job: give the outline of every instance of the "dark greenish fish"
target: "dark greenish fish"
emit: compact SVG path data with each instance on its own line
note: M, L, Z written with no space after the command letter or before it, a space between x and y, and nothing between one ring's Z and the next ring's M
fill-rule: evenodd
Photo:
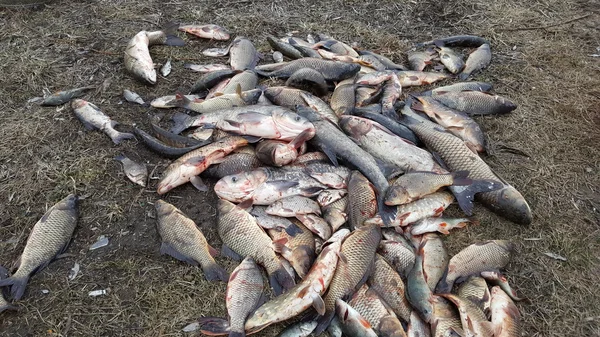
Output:
M281 41L272 35L268 35L267 40L273 49L279 51L284 55L292 59L298 59L303 57L303 54L293 46L291 44Z
M72 99L80 97L84 95L88 91L95 88L94 86L88 86L84 87L78 88L57 92L48 97L44 98L40 105L45 106L55 106L64 104L68 102Z
M438 46L461 47L478 47L484 44L489 44L489 41L483 38L478 36L468 35L458 35L444 38L441 38L417 44L417 46L423 46L434 45Z
M325 96L328 92L328 87L324 77L320 72L311 68L303 68L295 72L290 76L286 82L286 86L290 86L306 91L310 92L318 96Z

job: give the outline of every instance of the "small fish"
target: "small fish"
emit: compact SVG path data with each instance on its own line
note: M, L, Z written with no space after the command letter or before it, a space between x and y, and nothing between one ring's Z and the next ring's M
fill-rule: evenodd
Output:
M457 293L458 296L466 300L470 300L485 313L489 312L490 308L491 295L489 290L485 279L479 276L471 276L465 281L459 285Z
M491 304L490 308L491 314L491 320L493 327L495 337L517 337L522 336L521 331L521 317L518 309L509 296L498 286L493 286L491 292Z
M415 249L415 248L411 242L401 233L397 232L394 228L383 228L382 231L382 235L385 240L395 241L396 242L402 244L405 248L414 253Z
M136 93L126 89L124 89L123 93L123 97L124 97L126 101L143 105L145 104L144 100Z
M435 57L435 50L429 49L425 51L420 51L412 52L408 53L408 60L410 67L413 71L423 71L426 67L432 63L432 61Z
M120 132L115 129L117 122L114 121L100 110L96 105L81 99L76 99L71 102L71 106L76 116L83 124L86 129L91 130L100 130L109 136L115 144L119 144L122 141L128 139L134 139L135 137L133 134Z
M396 217L392 223L392 226L406 226L424 218L431 217L440 216L443 212L454 200L454 196L447 192L435 192L410 203L398 206L397 210ZM380 223L377 217L366 221L366 223Z
M436 286L442 277L443 277L449 262L449 257L443 241L439 235L432 233L422 235L419 243L415 244L421 249L423 269L425 280L431 291L434 291Z
M313 214L297 214L296 218L301 221L303 225L313 232L315 234L324 240L328 240L332 234L332 230L328 223L322 218L317 215Z
M494 335L493 327L492 323L488 321L483 311L470 301L455 295L449 294L441 294L438 296L442 296L456 305L459 311L463 329L466 333L466 336L493 337Z
M480 71L485 68L490 64L492 55L489 43L485 43L480 46L473 52L469 55L466 62L463 71L459 74L459 78L462 82L473 74Z
M446 235L450 234L449 230L456 228L463 228L470 224L478 224L477 220L470 218L459 218L437 217L430 217L418 221L411 225L410 229L411 235L419 235L427 233L439 232Z
M371 68L377 71L387 70L388 68L376 57L372 55L361 55L357 58L360 64L368 64L367 68L368 67Z
M317 202L309 198L301 196L291 196L289 197L283 198L276 201L272 204L267 207L266 212L267 214L280 216L283 217L294 217L298 215L313 214L321 215L321 210Z
M439 102L451 108L466 114L470 116L477 115L504 114L508 113L517 108L517 105L511 101L499 95L494 95L478 91L447 92L437 91L432 97Z
M167 77L171 72L172 68L171 61L171 59L169 59L161 66L160 71L160 72L163 77Z
M501 288L501 289L505 291L508 296L514 301L521 301L525 299L518 297L516 292L512 289L508 282L507 278L498 271L486 271L481 273L481 276L485 279L490 283Z
M158 220L158 230L162 239L161 254L167 254L181 261L194 265L200 265L208 282L220 280L227 283L228 277L227 272L217 264L213 257L219 254L217 250L210 246L202 232L199 230L195 223L176 207L162 200L158 200L155 204Z
M313 49L324 48L338 55L346 55L352 57L357 57L360 55L352 47L343 42L334 39L330 37L327 37L318 42L313 45Z
M250 212L256 219L258 225L265 229L270 229L285 230L289 235L293 236L302 232L300 228L287 218L275 215L268 214L266 211L267 207L263 206L254 206Z
M209 57L223 57L229 54L231 45L224 48L209 48L202 50L202 54Z
M329 189L321 191L317 197L317 201L319 205L319 206L323 208L341 199L347 195L348 194L348 190L344 189Z
M372 218L377 212L377 201L375 192L370 182L358 171L353 171L348 182L348 209L347 211L350 229L354 230L356 228L363 226L365 220Z
M244 92L256 89L258 82L258 78L255 72L251 70L247 70L233 76L224 88L220 92L224 94L232 94L236 93L240 90Z
M185 63L184 68L192 70L197 72L204 73L208 73L220 70L226 70L230 69L230 67L226 65L222 64L211 64L199 65L195 64Z
M259 60L259 56L254 46L250 40L244 37L239 36L234 39L231 45L229 53L230 55L230 62L232 69L239 70L254 69L257 64Z
M173 46L182 46L186 43L181 39L173 35L178 26L178 24L168 26L165 30L152 32L142 31L136 34L129 42L124 52L124 59L125 69L137 79L147 84L154 85L157 77L153 62L149 52L149 47L153 45L157 45L161 44Z
M407 298L409 302L420 315L421 318L426 322L432 324L435 320L435 315L433 301L433 293L426 281L423 259L424 253L422 247L419 247L416 252L414 263L414 265L407 276Z
M274 62L278 63L282 63L284 60L282 52L276 51L272 53L272 58Z
M146 165L137 163L129 158L122 154L114 158L122 164L125 174L129 179L131 181L143 187L146 187L148 176L148 171Z
M336 231L343 225L347 222L348 216L346 212L348 201L348 197L346 196L324 207L323 211L323 217L331 227L333 231Z
M219 161L228 154L234 151L235 149L248 144L248 142L245 138L236 136L232 136L223 138L212 143L187 153L170 164L163 173L162 177L157 186L157 193L161 195L166 193L172 189L188 182L192 182L193 185L200 190L207 189L198 175L215 162Z
M328 87L324 77L320 72L314 69L310 68L302 68L293 73L287 80L285 84L288 86L300 89L306 91L310 92L315 95L320 96L324 96L329 92Z
M316 327L318 323L315 321L309 321L305 322L299 322L291 325L285 328L277 337L305 337L309 336Z
M468 81L470 82L460 82L445 86L435 88L430 91L427 91L420 94L422 96L434 95L439 92L446 92L451 91L455 92L466 91L473 91L490 92L493 86L489 83L483 82Z
M384 56L365 50L364 50L357 52L361 55L366 55L375 57L379 62L385 66L387 70L406 70L404 66L400 64L397 64L388 58Z
M373 272L367 281L371 289L376 292L381 296L394 312L397 316L405 321L409 321L411 315L412 309L405 296L405 285L400 276L385 260L381 255L376 254L375 259L374 271Z
M30 277L42 270L60 254L64 252L70 243L72 235L78 221L78 198L75 194L70 194L50 208L34 226L29 235L27 242L19 260L20 262L17 271L8 278L0 280L0 287L10 287L10 291L13 301L18 301L23 295Z
M444 174L439 174L432 172L409 172L397 178L387 191L385 201L387 205L401 205L409 203L419 199L425 196L433 193L446 186L457 185L469 185L473 181L467 178L469 172L463 171Z
M455 281L465 278L472 275L479 275L481 272L497 270L506 266L510 260L514 246L510 241L502 240L492 240L470 245L452 257L448 266L448 271L445 277L441 280L436 289L436 293L446 293L450 291Z
M489 41L483 38L478 36L468 35L456 35L458 36L453 36L442 38L437 39L417 44L417 46L423 46L434 45L438 46L461 47L478 47L484 44L489 44Z
M199 102L197 101L191 101L181 94L176 95L176 101L178 106L186 109L205 114L208 113L223 110L234 107L239 107L256 104L259 98L262 93L260 89L255 89L244 92L240 92L233 94L225 94L210 98ZM174 116L175 123L179 123L178 122ZM185 115L177 114L176 116L181 116Z
M454 50L448 47L443 47L439 47L439 53L441 62L451 73L456 74L460 72L464 68L465 64L462 55Z
M182 31L187 33L201 38L222 41L229 40L230 36L226 29L220 26L213 24L207 24L205 25L184 25L179 27L178 30Z
M259 304L263 295L264 287L262 273L254 261L250 257L246 257L234 270L229 278L225 298L229 321L220 318L212 317L203 317L198 320L200 331L205 334L210 335L224 331L228 332L229 336L237 337L241 337L245 336L245 330L244 325L247 318Z
M347 188L348 183L351 173L350 169L349 169L344 166L335 166L328 163L318 162L311 162L304 165L304 172L319 182L331 188L338 189L342 189Z
M341 325L341 329L344 334L350 337L376 337L378 336L372 328L371 324L346 302L341 299L336 299L336 311L338 319Z
M330 99L330 105L335 114L338 118L344 115L348 115L354 109L356 101L355 95L355 91L356 87L353 83L345 83L342 81L336 86Z
M95 88L94 86L88 86L84 87L78 88L62 91L57 92L43 99L40 104L42 106L55 106L64 104L75 98L83 96L86 92Z
M394 268L404 280L413 267L415 263L415 254L411 249L406 248L404 244L395 241L389 240L382 240L379 245L378 253Z
M154 123L151 124L152 129L157 138L166 144L171 146L184 148L183 147L195 146L204 142L193 138L177 135L168 131L160 127Z
M17 311L19 309L18 307L11 304L5 298L2 292L0 292L0 313L1 313L7 310L13 311ZM0 281L4 279L8 278L8 270L2 266L0 266Z

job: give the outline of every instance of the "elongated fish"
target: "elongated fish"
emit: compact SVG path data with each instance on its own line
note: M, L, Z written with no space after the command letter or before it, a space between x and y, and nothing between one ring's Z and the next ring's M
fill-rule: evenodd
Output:
M55 93L49 96L44 98L40 104L40 105L45 106L55 106L64 104L75 98L81 97L88 91L95 88L94 86L87 86L83 87L61 91Z
M521 331L521 317L518 309L509 296L498 286L494 286L491 291L491 307L490 305L492 319L492 323L495 337L515 337L522 336Z

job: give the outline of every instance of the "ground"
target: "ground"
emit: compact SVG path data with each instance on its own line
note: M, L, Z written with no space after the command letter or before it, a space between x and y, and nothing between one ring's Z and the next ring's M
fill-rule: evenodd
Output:
M156 30L170 22L221 24L235 34L249 37L267 55L266 34L323 32L402 62L415 42L448 35L472 33L491 39L494 58L490 67L475 78L493 83L497 92L518 103L518 109L508 115L477 118L488 137L493 152L484 159L501 176L520 190L533 208L534 220L530 226L513 225L480 207L476 209L481 225L455 232L446 239L451 254L474 242L487 239L512 239L519 247L507 271L512 286L529 301L519 303L525 336L600 336L600 292L595 288L600 280L600 145L600 77L599 38L598 2L566 0L528 1L374 1L282 2L260 1L103 1L58 1L33 9L0 9L0 191L0 264L8 266L20 255L31 228L47 208L71 192L86 196L80 207L81 219L65 256L31 279L18 313L0 314L0 336L182 336L181 328L199 316L225 316L224 283L206 283L199 269L160 255L154 208L156 177L169 162L132 140L115 147L103 133L85 131L68 106L53 108L27 104L27 100L45 93L92 84L100 88L86 97L127 129L134 123L148 129L150 117L159 111L121 102L122 89L129 88L147 99L186 90L199 76L182 67L184 62L215 63L200 53L203 48L226 45L187 37L187 47L152 47L152 56L157 64L173 59L173 74L160 79L155 87L142 85L123 72L122 53L127 41L141 29ZM166 198L195 220L214 246L221 247L215 227L215 195L186 186L170 192ZM147 189L131 184L113 158L121 152L148 164L154 178ZM111 240L108 246L91 252L87 249L102 234ZM75 262L82 266L74 281L66 278ZM106 288L108 295L92 298L87 292ZM237 264L223 257L218 259L230 272ZM543 253L556 253L567 261L554 260ZM272 329L260 335L273 337L279 329Z

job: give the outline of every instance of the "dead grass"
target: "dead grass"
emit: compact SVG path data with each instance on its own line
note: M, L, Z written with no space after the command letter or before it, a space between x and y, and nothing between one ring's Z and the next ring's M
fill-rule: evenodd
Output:
M131 141L116 148L103 133L86 132L67 107L42 108L24 103L44 92L92 84L109 86L87 97L126 128L134 122L148 127L148 116L155 112L120 102L122 89L128 88L149 99L187 88L199 76L181 67L184 62L215 63L199 53L202 48L225 45L186 37L189 45L183 48L155 47L151 49L156 64L173 58L173 74L153 87L142 86L123 73L121 52L128 39L141 29L153 30L170 21L222 24L235 34L249 36L264 53L269 50L263 34L324 32L400 60L414 42L445 35L471 33L490 38L494 55L492 66L476 79L494 82L497 91L520 105L511 115L478 119L496 150L486 161L502 176L522 192L534 210L534 224L519 228L477 207L482 225L454 233L447 241L451 254L474 241L498 238L513 239L520 247L507 273L515 289L531 301L520 304L526 336L600 336L600 295L596 288L600 278L599 192L600 184L600 127L599 60L587 55L597 53L599 16L594 2L553 0L528 2L427 1L411 2L342 1L316 2L221 1L217 3L182 1L168 5L158 1L107 1L58 1L44 7L24 10L0 9L0 74L0 262L8 265L20 252L31 227L49 206L71 191L90 196L81 204L82 217L67 256L31 279L20 313L0 316L1 336L180 336L180 329L199 315L224 316L224 284L207 284L198 270L158 254L159 241L153 216L154 184L143 190L126 181L113 157L122 152L144 160L159 173L167 162ZM198 222L211 244L221 247L215 228L215 196L185 187L175 191L167 198ZM87 249L102 233L110 238L110 246L91 252ZM557 24L593 12L583 20L544 29L522 30L513 29ZM79 278L69 282L66 277L74 262L82 264ZM111 289L105 297L89 298L87 292L97 289ZM521 149L529 158L503 151L499 145ZM551 252L567 257L567 262L551 260L542 253ZM235 265L227 259L219 259L231 271ZM275 336L275 328L262 335Z

